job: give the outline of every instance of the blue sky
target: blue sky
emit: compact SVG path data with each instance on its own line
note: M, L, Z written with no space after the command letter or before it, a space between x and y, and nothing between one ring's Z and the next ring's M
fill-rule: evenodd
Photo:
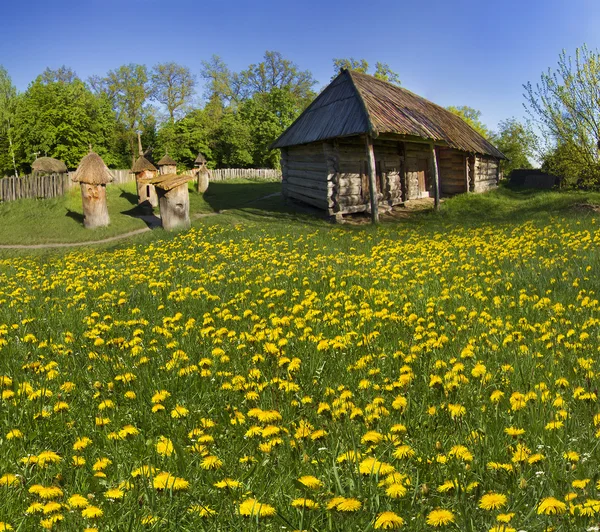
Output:
M330 81L333 57L365 58L374 65L376 61L386 62L399 73L403 86L441 105L468 105L482 111L482 120L493 129L501 119L523 116L523 83L537 80L543 70L555 65L563 47L569 52L586 42L590 48L600 48L600 2L596 0L512 0L403 1L308 0L302 2L264 1L130 0L89 0L19 1L7 0L3 5L3 29L0 41L0 62L8 70L19 90L25 90L30 82L47 67L71 66L83 79L131 62L151 64L175 60L199 74L202 61L219 54L232 70L240 70L261 60L265 50L278 50L302 69L311 71L321 86Z

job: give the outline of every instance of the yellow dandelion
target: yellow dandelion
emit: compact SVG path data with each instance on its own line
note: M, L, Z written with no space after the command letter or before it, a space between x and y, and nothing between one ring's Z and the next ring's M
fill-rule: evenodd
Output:
M200 464L200 468L207 470L215 469L219 469L223 464L222 460L215 456L210 455L205 457Z
M399 528L404 525L404 520L399 516L395 513L391 511L385 511L377 516L374 526L375 529L394 530Z
M479 507L485 510L496 510L501 508L505 506L507 502L507 496L503 494L491 492L482 496L480 500Z
M86 518L91 519L98 518L102 516L103 515L103 511L99 507L90 505L82 510L81 515Z
M163 456L171 456L174 452L174 447L172 441L164 436L160 436L156 444L156 449L157 453Z
M274 507L265 503L261 503L257 500L253 498L249 498L239 504L239 511L240 515L247 517L268 517L273 515L277 512Z
M77 508L84 508L88 506L89 506L89 502L87 498L79 494L75 494L68 499L68 503L70 507Z
M429 513L427 516L426 521L427 524L434 527L439 527L447 525L455 521L455 516L451 511L444 509L437 508Z
M314 476L308 475L306 475L299 478L298 481L300 483L304 486L310 489L317 489L323 486L323 484L319 479Z
M297 498L299 499L295 499L291 502L291 506L296 508L307 509L315 509L319 507L318 503L311 499L305 498Z
M537 513L540 515L550 515L561 514L566 511L566 504L563 502L553 497L547 497L541 500L537 509Z
M18 477L14 474L7 473L0 477L0 487L11 487L18 486L20 482L19 481Z

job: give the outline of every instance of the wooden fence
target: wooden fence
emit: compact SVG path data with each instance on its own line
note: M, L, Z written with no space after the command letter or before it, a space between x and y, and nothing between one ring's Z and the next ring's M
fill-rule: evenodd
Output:
M66 174L57 174L35 175L16 177L6 177L0 179L0 201L10 201L27 198L38 199L47 199L65 195L69 189L78 186L72 181L73 171ZM281 180L281 171L270 169L234 169L223 169L211 170L211 181L221 181L229 179L238 179ZM114 169L110 171L114 177L112 184L122 184L135 181L135 175L128 169Z
M272 169L243 169L229 168L227 169L219 169L211 170L212 178L211 176L211 181L220 181L228 179L244 178L249 179L274 180L282 180L282 175L280 170Z
M72 183L68 175L62 174L49 174L47 175L36 175L20 177L7 177L0 179L0 201L11 201L26 198L41 198L48 199L64 195L71 186Z

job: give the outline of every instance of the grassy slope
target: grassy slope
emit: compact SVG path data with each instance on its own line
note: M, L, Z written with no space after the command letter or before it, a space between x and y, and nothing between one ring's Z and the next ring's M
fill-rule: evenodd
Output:
M141 212L136 208L137 198L134 182L122 185L112 185L107 188L107 199L111 221L110 226L93 230L86 230L82 224L83 219L80 192L78 188L72 189L67 196L48 200L23 200L0 204L0 244L33 244L63 242L77 242L99 240L146 227L144 220L134 217ZM192 217L196 214L208 213L244 205L253 200L280 190L280 183L238 180L213 183L203 197L197 194L190 184L190 213Z

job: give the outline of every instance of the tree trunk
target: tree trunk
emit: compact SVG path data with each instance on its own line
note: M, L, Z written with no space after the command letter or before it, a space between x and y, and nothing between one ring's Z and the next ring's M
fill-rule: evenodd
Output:
M209 186L209 182L210 172L207 170L204 171L200 170L197 175L197 192L201 194L205 193Z
M10 123L10 119L8 122L7 134L12 161L15 174L15 177L19 177L18 172L16 165L16 163L13 144L12 141L11 128Z
M157 190L159 198L160 214L163 228L168 231L176 229L185 229L189 228L191 224L189 216L189 196L187 182L170 190L166 191L160 188Z
M106 185L95 185L84 183L80 183L81 188L84 220L84 226L89 229L99 227L108 226L110 221L107 207L106 194Z

